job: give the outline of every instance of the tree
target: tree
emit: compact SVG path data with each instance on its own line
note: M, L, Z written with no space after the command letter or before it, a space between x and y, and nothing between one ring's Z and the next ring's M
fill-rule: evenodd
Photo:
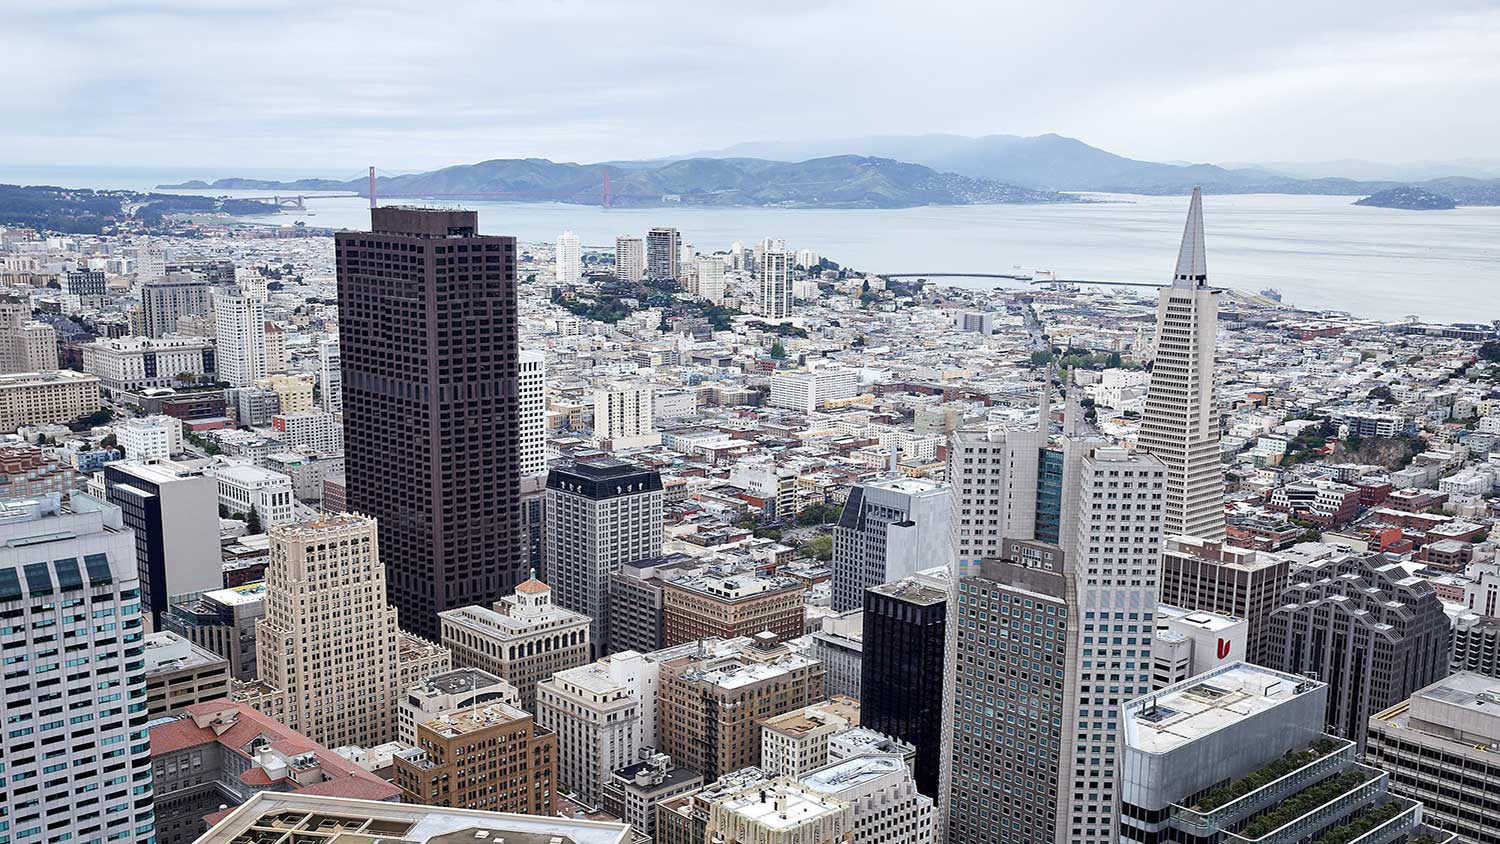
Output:
M1121 355L1117 351L1113 351L1108 354L1105 364L1107 368L1120 368L1123 363Z
M247 532L250 534L259 534L263 532L261 521L257 510L253 506L248 512L246 521L247 525Z
M800 553L807 557L822 561L828 561L832 559L832 549L833 541L832 536L826 534L814 538L799 548Z
M114 433L110 433L101 439L100 444L101 448L107 448L114 449L117 445L117 438Z
M1479 357L1484 360L1494 362L1500 362L1500 340L1488 340L1481 345L1478 351Z
M786 358L786 350L783 344L778 340L773 345L770 351L770 354L773 359L782 360Z

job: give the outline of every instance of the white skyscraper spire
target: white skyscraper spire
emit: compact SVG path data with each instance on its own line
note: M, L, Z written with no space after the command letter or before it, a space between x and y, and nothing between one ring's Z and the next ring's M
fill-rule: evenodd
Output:
M1207 276L1202 209L1201 188L1195 187L1192 193L1189 210L1174 275L1173 287L1205 287Z
M1155 356L1138 442L1140 448L1158 457L1167 466L1163 536L1189 535L1211 540L1223 539L1225 532L1223 506L1223 471L1220 457L1218 416L1214 395L1214 372L1218 290L1207 287L1207 279L1200 189L1194 189L1172 286L1162 289L1159 299Z

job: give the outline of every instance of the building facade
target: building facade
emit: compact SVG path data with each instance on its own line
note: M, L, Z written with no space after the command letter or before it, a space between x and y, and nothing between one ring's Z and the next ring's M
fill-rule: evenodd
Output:
M833 574L831 606L838 613L862 608L866 589L906 578L922 569L947 565L952 555L952 499L949 487L925 478L888 477L852 486L833 532Z
M395 753L392 759L393 781L402 791L404 801L421 805L547 816L556 814L556 735L535 725L531 714L505 703L491 702L453 711L415 725L416 747Z
M389 577L387 587L405 628L434 641L440 634L438 613L449 608L492 603L527 578L521 539L518 368L514 238L477 235L477 213L392 207L372 209L372 232L342 233L336 237L344 435L347 439L346 495L348 508L377 518Z
M546 558L558 605L589 617L593 656L603 656L608 639L608 579L624 564L661 555L664 495L659 474L624 461L605 459L560 466L548 472L545 512Z
M930 680L943 675L948 591L946 582L921 576L867 589L863 614L864 636L861 685L862 723L872 729L905 741L917 747L914 772L917 789L928 796L938 797L942 762L943 686Z
M119 461L105 465L103 473L105 496L110 503L121 508L126 525L134 531L139 582L150 629L160 629L163 616L177 597L219 588L223 586L215 486L213 480L200 471L172 462L138 463Z
M615 239L615 264L617 277L626 282L638 282L642 280L645 270L645 251L644 242L639 238L621 235Z
M655 227L648 231L645 243L645 278L651 280L677 280L680 275L680 257L681 239L677 229L669 227Z
M1246 660L1263 666L1270 658L1271 639L1270 614L1280 604L1288 582L1291 561L1272 552L1251 550L1186 536L1165 537L1161 578L1161 603L1186 609L1205 611L1244 619L1247 625Z
M560 671L584 664L590 659L590 619L576 612L554 605L552 589L540 581L532 579L519 584L515 593L488 607L467 607L446 611L440 615L443 645L451 651L455 666L482 669L503 678L517 689L521 708L533 711L538 682Z
M247 387L268 374L265 323L265 299L238 288L215 289L213 294L216 340L216 362L218 378L233 387Z
M147 721L142 602L131 538L118 509L80 493L65 508L54 498L0 503L0 608L7 620L0 637L6 657L5 731L0 737L7 787L0 797L7 832L15 841L54 841L67 834L83 841L104 841L108 835L125 844L152 844L156 839ZM64 653L59 638L70 643Z
M752 636L768 630L783 641L803 636L806 586L793 578L758 575L754 570L720 571L712 569L705 572L679 575L663 582L664 648L710 637L727 639Z

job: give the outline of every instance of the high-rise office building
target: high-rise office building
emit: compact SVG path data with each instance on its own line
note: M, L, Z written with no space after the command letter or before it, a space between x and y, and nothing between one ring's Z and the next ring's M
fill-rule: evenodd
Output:
M213 286L207 278L191 273L174 273L157 278L143 280L140 286L142 329L146 337L159 338L176 332L178 319L187 316L201 316L213 314Z
M0 797L5 836L15 841L117 841L126 844L150 844L155 841L150 746L148 742L142 604L132 541L119 509L80 493L65 508L54 495L32 500L0 502L0 602L7 618L0 637L6 656L5 730L0 736L7 785Z
M1352 742L1323 734L1323 715L1329 687L1309 678L1236 662L1121 705L1122 731L1119 841L1131 844L1162 842L1414 842L1446 844L1453 838L1423 823L1423 805L1399 795L1389 774L1359 762Z
M1000 556L980 561L977 572L960 578L950 599L947 722L944 780L946 833L955 840L1040 841L1105 843L1115 841L1118 717L1120 697L1146 693L1151 683L1165 467L1157 459L1084 437L1063 440L1058 545L1033 538L1002 538ZM1012 509L1004 517L1034 532L1047 496L1037 495L1029 513ZM1001 658L989 643L992 637L1008 642L1019 651ZM1021 467L1017 474L1023 480L1037 477L1035 468Z
M716 305L723 305L725 293L725 265L720 257L711 257L697 258L696 266L698 289L698 295L705 300Z
M545 433L545 355L540 351L524 350L519 353L518 371L519 385L519 426L520 470L522 478L532 478L546 474Z
M140 463L120 461L107 464L104 469L105 498L122 510L125 524L134 531L139 584L143 595L142 603L151 629L160 629L162 617L177 597L223 587L222 554L219 541L216 481L201 471L167 461Z
M923 569L949 565L952 553L952 501L949 487L929 479L892 476L854 485L850 489L840 517L833 530L833 567L831 608L839 612L862 608L866 589L908 577Z
M580 238L571 231L564 231L558 238L555 245L555 276L558 284L576 284L582 279L582 248Z
M1165 536L1189 535L1210 541L1225 538L1223 469L1220 461L1219 418L1215 402L1214 373L1219 290L1208 287L1204 242L1201 190L1194 189L1172 284L1160 291L1153 367L1138 439L1139 448L1158 457L1168 468L1169 476L1163 530Z
M177 599L162 620L162 628L177 634L203 648L219 655L228 662L231 678L240 681L254 680L257 675L255 637L255 623L264 616L265 587L263 583L256 582L236 587L211 590Z
M835 696L805 707L761 720L761 761L759 767L769 775L783 775L798 776L826 765L829 761L829 741L831 736L841 731L860 726L860 701L848 696Z
M602 459L554 467L548 474L545 518L546 558L558 605L591 618L590 637L595 658L607 652L609 579L623 564L660 556L662 547L664 492L658 472L618 459Z
M1443 604L1429 580L1411 577L1395 555L1347 552L1295 566L1290 574L1290 585L1268 620L1269 666L1297 676L1308 672L1329 685L1326 721L1330 732L1358 743L1362 753L1368 719L1448 674L1450 626Z
M727 567L676 576L664 582L663 598L664 648L711 637L729 639L768 631L784 642L804 635L806 585L793 578L757 574L751 566Z
M319 341L319 384L322 407L325 412L336 414L342 412L342 367L340 357L340 340L336 337Z
M645 244L645 278L651 280L677 280L680 275L680 253L681 241L678 229L669 227L655 227L648 231Z
M811 654L825 666L825 692L829 697L844 695L858 699L862 696L863 618L862 608L825 616L820 621L820 628L806 635L811 644Z
M372 519L352 513L270 528L270 555L266 573L266 614L257 624L259 682L237 688L235 696L325 746L374 746L394 739L399 696L411 683L403 682L403 664L431 647L427 642L413 641L397 627L397 608L387 603L376 525ZM445 651L423 671L406 671L424 676L450 669Z
M645 269L645 250L643 241L639 238L621 235L615 239L615 257L616 275L620 280L630 282L637 282L642 280Z
M608 588L611 619L609 650L616 652L630 650L646 653L665 647L665 582L678 575L695 571L702 567L693 558L683 553L622 564L620 570L610 575Z
M937 797L942 761L943 687L931 679L943 675L948 588L945 579L922 575L868 589L865 594L861 689L862 725L912 744L917 748L914 770L918 791Z
M386 207L372 209L372 232L341 232L336 238L348 509L377 518L391 601L399 608L402 626L432 640L439 635L438 613L448 608L492 603L527 577L521 524L518 369L514 238L478 235L475 212Z
M1247 627L1245 661L1261 665L1268 665L1272 633L1268 625L1271 612L1280 605L1288 580L1290 560L1273 552L1252 550L1192 536L1165 537L1161 581L1161 603L1186 609L1211 612L1246 620Z
M768 319L786 319L791 315L792 301L791 279L788 255L784 250L771 250L764 254L760 275L761 285L761 315Z

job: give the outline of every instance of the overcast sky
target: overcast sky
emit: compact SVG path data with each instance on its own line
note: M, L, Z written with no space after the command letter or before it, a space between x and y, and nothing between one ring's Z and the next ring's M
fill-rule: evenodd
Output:
M0 0L0 43L5 89L0 160L9 165L93 165L214 168L218 175L279 168L349 179L371 162L390 172L525 155L579 161L662 156L755 141L939 132L966 134L1058 132L1133 158L1178 161L1440 160L1500 155L1500 3L1392 0L1014 2L1010 0L883 2L879 0L523 0L222 0Z

